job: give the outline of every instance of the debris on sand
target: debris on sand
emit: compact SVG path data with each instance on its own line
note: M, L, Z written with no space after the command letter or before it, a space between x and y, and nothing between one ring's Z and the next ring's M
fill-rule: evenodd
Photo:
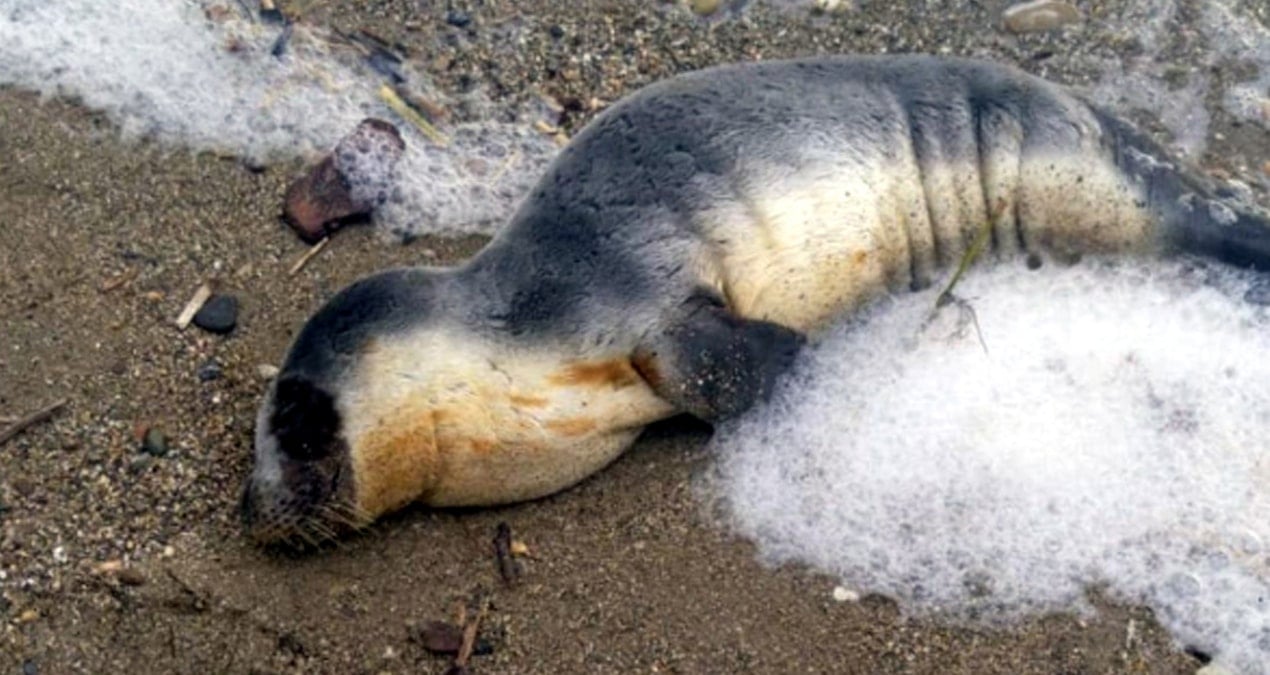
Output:
M193 319L195 315L204 305L212 295L212 289L210 283L205 282L198 288L179 314L175 322L179 330L183 330L187 327Z
M300 272L308 263L311 259L315 257L326 247L330 240L330 237L323 237L317 244L313 246L297 259L288 270L288 275L293 276Z
M350 219L369 215L387 199L389 187L394 183L395 169L405 149L405 144L397 128L389 122L368 117L337 144L333 151L304 176L294 182L286 192L283 218L302 239L311 244L319 242Z
M506 522L500 522L497 527L493 542L496 566L502 580L507 584L512 584L519 578L522 572L522 567L515 557L512 550L513 544L510 527Z
M18 419L7 428L0 431L0 446L30 427L48 420L66 404L67 400L63 399Z
M453 624L442 621L430 621L419 631L416 639L425 650L435 654L457 654L462 647L464 635L463 629Z
M223 335L232 332L236 326L239 306L237 298L231 295L223 294L218 294L210 297L194 315L192 321L198 327L209 332Z

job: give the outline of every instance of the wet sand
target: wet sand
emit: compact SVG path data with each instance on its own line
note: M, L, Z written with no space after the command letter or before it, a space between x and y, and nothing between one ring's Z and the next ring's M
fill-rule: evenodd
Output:
M240 538L233 511L248 461L254 413L265 385L257 366L276 362L305 317L343 284L386 265L462 261L484 241L423 238L406 246L387 246L367 228L349 228L294 278L286 270L306 247L277 221L283 191L299 165L253 169L232 158L121 141L108 119L75 105L5 88L0 99L0 416L16 416L64 397L66 409L0 448L0 667L7 672L176 673L445 672L449 660L428 655L412 637L414 626L451 616L454 601L483 592L493 603L483 634L494 653L473 658L472 672L1189 673L1201 664L1175 646L1145 609L1107 605L1094 617L1055 616L997 630L906 619L885 597L841 603L831 599L834 580L802 568L765 569L750 545L714 525L693 485L709 464L706 427L682 419L659 425L611 467L574 489L540 501L488 511L407 511L330 550L303 556L268 555ZM703 22L663 2L535 2L467 4L473 23L459 31L430 3L374 2L336 9L318 1L307 20L348 29L365 25L401 44L446 88L483 87L507 105L540 89L559 99L609 99L672 73L724 61L818 53L934 51L993 57L1075 85L1097 77L1071 54L1139 52L1097 24L1112 3L1082 3L1088 22L1064 33L1017 38L995 27L1002 2L938 2L919 13L872 3L832 18L755 7L744 21ZM1208 150L1197 163L1245 180L1264 204L1270 140L1264 128L1233 122L1213 101ZM199 283L213 278L242 302L238 329L228 338L175 328L172 321ZM496 525L505 520L532 553L516 586L501 583L490 550ZM138 452L137 427L161 428L171 445L162 458ZM95 565L120 558L141 573L136 586L94 573ZM1206 46L1184 35L1162 52L1185 66ZM198 372L211 359L223 374L205 383ZM569 113L565 129L577 130L592 113ZM1212 76L1239 77L1238 63ZM1149 115L1133 116L1161 133Z

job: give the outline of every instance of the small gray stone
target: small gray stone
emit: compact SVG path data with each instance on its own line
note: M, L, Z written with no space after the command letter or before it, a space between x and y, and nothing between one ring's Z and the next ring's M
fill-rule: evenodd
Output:
M163 457L167 455L169 450L168 440L163 432L157 428L152 427L146 431L142 441L141 449L147 455L154 457Z
M215 359L209 359L199 366L197 373L198 378L200 382L209 382L219 379L223 373L221 366Z
M1033 1L1016 4L1006 9L1002 15L1005 29L1015 34L1051 31L1081 20L1081 14L1075 7L1068 3L1055 0L1033 0Z
M194 316L193 323L197 326L212 333L226 334L235 329L238 311L238 300L232 295L217 294L212 296Z

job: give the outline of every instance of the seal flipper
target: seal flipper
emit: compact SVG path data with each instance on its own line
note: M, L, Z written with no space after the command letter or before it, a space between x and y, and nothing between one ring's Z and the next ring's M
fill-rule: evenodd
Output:
M632 357L632 364L658 395L680 409L706 421L715 422L741 413L770 395L777 378L791 366L806 338L799 333L776 323L738 318L714 298L698 294L681 306L678 316L643 338Z
M1210 179L1189 170L1143 133L1095 105L1089 105L1101 126L1118 167L1142 186L1148 209L1156 215L1161 225L1162 243L1178 251L1210 257L1231 265L1265 271L1270 270L1270 215L1259 211L1255 205L1239 201L1212 183Z

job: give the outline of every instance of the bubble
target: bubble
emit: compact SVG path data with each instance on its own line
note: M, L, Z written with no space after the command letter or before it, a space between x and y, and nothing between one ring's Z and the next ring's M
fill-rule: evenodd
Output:
M980 333L950 330L958 321L928 321L939 289L885 299L831 330L806 352L767 405L718 428L712 443L718 462L702 487L720 505L727 525L755 542L768 563L800 561L837 575L843 586L894 597L907 613L995 625L1054 610L1089 612L1088 589L1103 588L1112 598L1149 606L1182 644L1200 645L1240 672L1264 672L1270 653L1261 643L1262 627L1270 624L1270 572L1263 543L1269 535L1270 461L1265 459L1270 408L1270 309L1241 300L1256 277L1186 261L1158 262L1088 260L1075 267L984 266L962 280L957 291L976 311Z
M407 153L395 174L370 176L365 197L375 200L392 185L396 207L375 217L386 237L403 239L429 233L454 234L491 233L497 229L557 151L557 147L507 111L477 99L471 107L484 116L443 129L454 141L443 147L433 144L412 126L397 119L377 96L382 77L346 50L333 50L327 36L316 28L296 25L280 57L272 53L282 27L249 21L238 14L217 22L205 18L205 3L182 0L131 0L122 3L91 0L9 0L0 11L0 83L76 100L107 115L127 138L240 155L258 164L297 158L315 162L368 115L395 122L406 140ZM458 105L433 87L426 77L406 65L402 69L414 89L443 104ZM482 158L499 169L496 174L480 175L465 168L464 161ZM471 186L483 186L480 200L470 197Z

